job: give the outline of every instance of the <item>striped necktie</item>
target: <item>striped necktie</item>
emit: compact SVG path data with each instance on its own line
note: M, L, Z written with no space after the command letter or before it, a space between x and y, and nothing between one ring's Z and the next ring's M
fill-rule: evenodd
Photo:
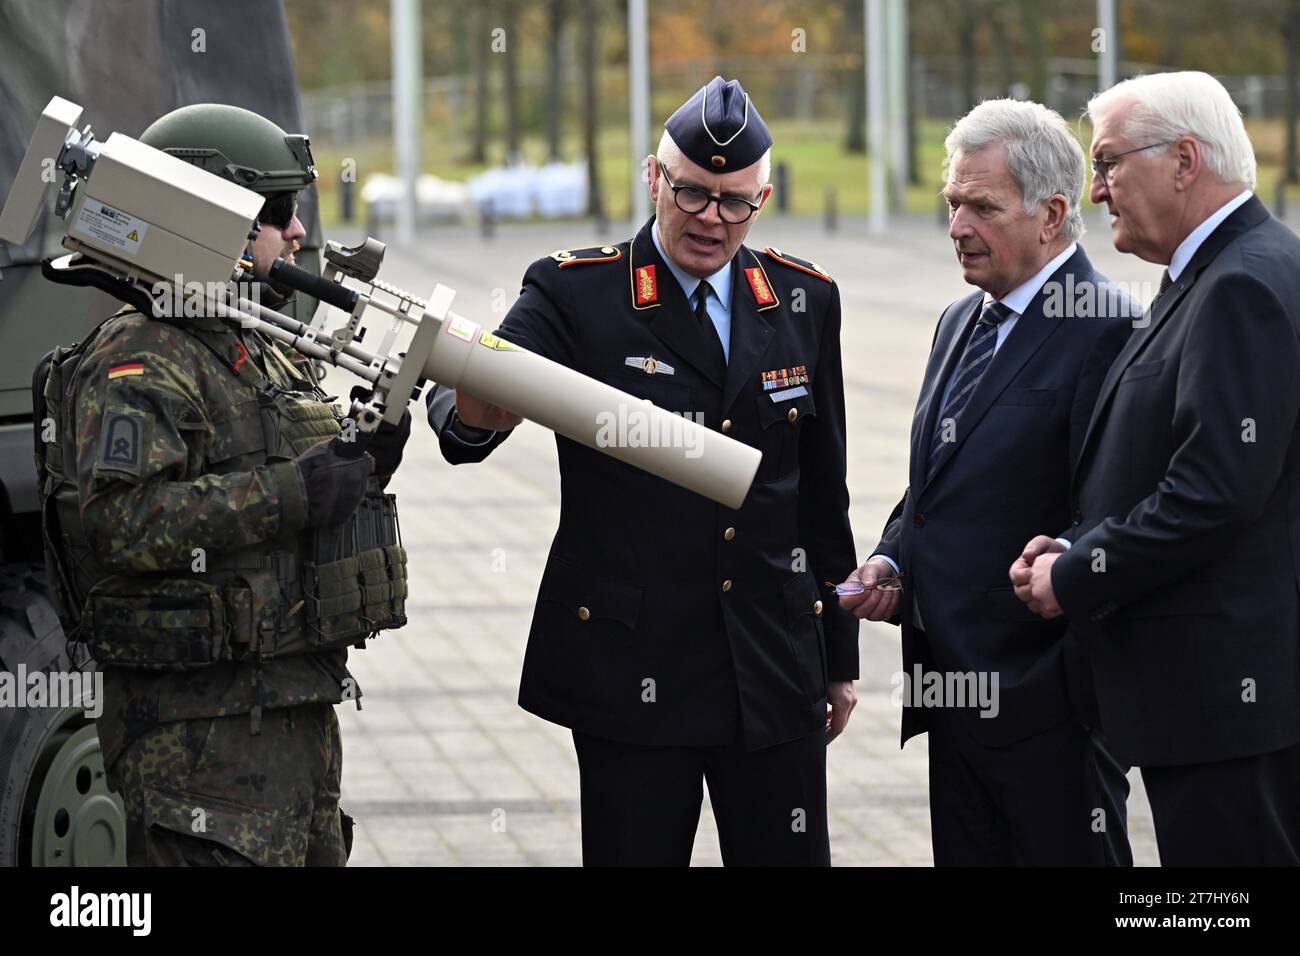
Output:
M956 426L980 380L992 362L997 342L997 331L1000 324L1015 313L1002 303L994 302L986 306L978 320L959 362L942 412L936 420L928 462L927 475L933 474L948 449L955 444Z

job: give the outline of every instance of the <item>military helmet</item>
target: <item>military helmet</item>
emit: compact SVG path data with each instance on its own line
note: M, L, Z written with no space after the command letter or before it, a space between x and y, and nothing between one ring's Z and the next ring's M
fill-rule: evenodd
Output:
M317 177L308 137L301 134L288 134L273 122L248 110L225 104L206 103L181 107L157 119L138 137L142 142L258 193L271 194L296 191L311 185Z

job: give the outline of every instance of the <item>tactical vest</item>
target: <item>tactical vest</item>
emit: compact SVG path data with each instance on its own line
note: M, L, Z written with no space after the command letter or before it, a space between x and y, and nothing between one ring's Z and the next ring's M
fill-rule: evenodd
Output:
M60 618L70 642L83 643L99 664L147 670L190 670L221 661L261 662L293 654L316 653L350 645L364 648L367 636L405 625L406 554L401 542L395 496L369 491L350 520L340 525L286 534L254 550L202 554L189 571L131 575L107 574L98 566L81 524L73 443L76 369L98 332L98 328L81 344L51 351L38 366L34 386L38 421L54 422L53 441L43 441L38 429L36 449L46 561ZM231 391L240 397L225 408L201 464L201 474L228 474L291 459L318 442L340 434L342 420L332 404L267 340L261 339L266 375L250 360L236 376L222 354L230 338L177 323L177 327L202 342L238 382Z

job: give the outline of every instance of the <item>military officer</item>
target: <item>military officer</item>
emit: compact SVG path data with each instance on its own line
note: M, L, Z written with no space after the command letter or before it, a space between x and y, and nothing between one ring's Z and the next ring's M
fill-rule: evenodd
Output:
M586 864L688 864L706 780L726 864L829 864L825 776L826 744L843 730L856 699L857 624L819 584L843 579L855 561L848 514L838 288L818 265L774 249L753 250L742 243L768 197L771 135L740 83L715 77L669 118L657 152L645 164L655 215L630 242L555 252L528 267L520 296L497 331L500 337L761 449L762 463L744 505L734 511L557 435L563 492L559 527L543 576L523 667L519 704L533 713L572 729L580 769L583 859ZM451 463L482 461L521 419L464 393L439 388L429 394L429 418Z
M364 455L337 444L341 415L271 340L232 321L161 309L153 316L129 309L103 323L84 348L64 404L70 412L80 523L63 529L69 549L54 556L67 570L81 610L73 638L87 644L104 672L105 708L97 726L110 782L126 803L128 862L134 865L343 865L350 845L350 819L339 810L341 750L333 704L360 695L346 668L347 646L404 623L405 559L397 540L392 499L380 491L399 458L408 427L381 436ZM169 112L146 130L140 140L267 196L246 261L261 280L276 257L290 258L304 230L296 214L296 195L316 178L307 137L290 135L261 116L230 106L202 104ZM263 301L280 293L264 283Z

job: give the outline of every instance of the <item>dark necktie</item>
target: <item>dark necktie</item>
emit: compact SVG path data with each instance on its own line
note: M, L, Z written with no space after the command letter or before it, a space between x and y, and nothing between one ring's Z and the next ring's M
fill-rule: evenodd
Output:
M726 366L726 356L719 336L716 327L707 312L707 296L713 290L708 280L701 280L694 293L695 305L694 313L698 325L709 343L713 356L718 368L725 370Z
M955 445L955 429L961 415L993 359L1000 324L1014 314L1010 307L994 302L985 307L972 332L954 374L946 403L936 421L928 462L927 475L932 474L950 446ZM951 420L951 426L945 426Z
M1161 281L1159 286L1158 295L1162 295L1172 284L1172 280L1168 268L1163 272Z

